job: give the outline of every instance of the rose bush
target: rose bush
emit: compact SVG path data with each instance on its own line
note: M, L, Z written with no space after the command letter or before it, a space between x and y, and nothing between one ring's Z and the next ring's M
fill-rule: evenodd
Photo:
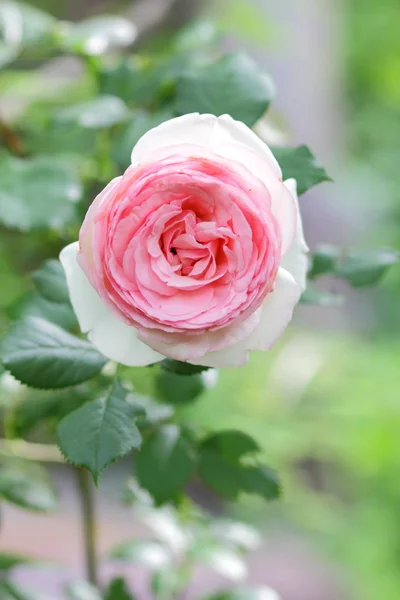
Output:
M60 256L66 274L71 300L82 330L104 355L125 365L140 366L154 363L167 357L199 365L219 367L243 365L247 362L249 350L268 350L287 326L306 283L307 252L298 205L295 180L282 181L282 172L270 149L245 125L226 115L219 117L195 113L172 119L147 132L133 148L132 163L123 176L113 179L90 206L80 231L79 240L63 249Z

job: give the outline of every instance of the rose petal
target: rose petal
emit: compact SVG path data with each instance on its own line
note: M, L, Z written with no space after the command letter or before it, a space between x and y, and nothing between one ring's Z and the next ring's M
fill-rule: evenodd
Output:
M309 249L305 241L297 193L297 183L295 179L289 179L284 182L284 184L293 196L296 202L297 211L298 215L296 235L292 245L283 257L281 261L281 266L292 274L299 286L302 293L306 287L306 279L308 268L308 255Z
M260 321L255 329L248 337L229 347L221 350L208 352L203 357L189 361L194 364L213 367L233 367L242 366L247 363L249 350L269 350L275 343L291 320L294 308L298 301L300 292L299 287L290 273L280 267L277 275L274 289L263 302Z
M89 332L88 337L101 353L110 359L129 366L143 366L157 362L165 358L138 339L135 328L128 326L112 313L93 288L77 261L79 246L78 241L64 248L60 254L60 260L65 271L71 302L79 323L82 332Z

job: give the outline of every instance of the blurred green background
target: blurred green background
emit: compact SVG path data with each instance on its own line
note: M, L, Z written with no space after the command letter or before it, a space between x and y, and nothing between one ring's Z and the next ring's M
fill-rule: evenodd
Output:
M344 306L332 308L299 308L295 324L270 354L254 356L244 369L223 371L220 384L191 406L182 409L182 419L212 427L240 426L260 440L268 459L283 475L286 491L284 501L269 508L255 502L228 508L254 522L265 532L287 532L311 546L311 555L323 559L343 583L343 597L339 591L328 598L364 600L400 598L400 397L398 390L400 381L400 270L395 267L377 291L346 293L348 300ZM344 241L399 248L400 196L399 142L400 138L400 5L398 0L323 0L318 7L309 0L281 0L281 14L272 2L218 2L179 3L154 28L162 33L164 25L176 26L200 13L215 21L223 30L226 47L247 46L278 77L278 106L273 115L275 124L303 143L313 139L316 154L335 175L336 186L325 185L304 199L306 229L312 241ZM62 244L54 233L27 235L3 230L0 242L0 266L1 280L0 317L3 328L8 322L11 307L30 287L28 273L47 256L54 256ZM32 3L64 18L78 18L106 10L117 12L138 9L126 2L87 2L38 0ZM282 578L273 582L278 590L283 585L282 600L301 600L306 597L284 586L283 578L290 578L291 568L288 564ZM322 587L318 590L311 588L308 600L326 600L328 592ZM85 86L78 82L71 94L85 97ZM43 91L32 86L20 93L40 96ZM297 93L311 100L302 113ZM148 1L148 12L159 14L159 3ZM145 375L135 384L148 392ZM0 92L9 93L10 80L6 80ZM328 74L319 80L313 66ZM293 47L301 47L303 52L293 57ZM313 106L318 106L314 122L312 118ZM282 116L279 109L290 111Z

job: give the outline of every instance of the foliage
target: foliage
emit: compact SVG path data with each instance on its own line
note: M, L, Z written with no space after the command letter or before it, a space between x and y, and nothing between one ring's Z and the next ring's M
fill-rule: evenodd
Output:
M273 447L265 435L251 436L239 422L230 428L229 417L206 424L187 417L214 388L218 380L213 370L167 359L149 369L118 369L82 338L69 301L63 270L55 257L65 244L75 239L86 208L104 184L128 166L131 148L145 131L171 117L193 111L228 114L252 127L268 110L275 92L270 79L253 60L241 53L219 57L212 26L193 25L175 35L161 50L132 47L137 32L133 24L122 17L93 17L77 24L62 22L31 6L9 0L0 4L0 90L7 90L2 106L0 125L0 218L6 241L1 243L1 264L18 291L1 304L1 357L4 370L1 392L0 493L2 500L35 511L47 512L56 506L57 498L47 472L37 462L53 461L70 464L80 479L87 469L96 483L104 469L122 457L131 462L135 481L130 481L127 496L147 498L142 512L156 539L128 540L111 552L113 560L145 563L151 574L153 596L165 600L184 593L197 562L237 580L245 577L244 540L232 539L229 524L215 523L191 504L187 489L193 481L230 501L250 494L265 502L279 498L282 484L272 465ZM360 251L326 247L314 251L304 303L325 305L330 301L329 294L319 292L314 280L326 275L345 280L355 287L376 283L399 257L389 250ZM296 178L299 194L331 178L306 146L272 149L283 168L283 178ZM72 583L65 591L70 600L132 600L134 595L119 577L102 590L85 582ZM28 558L1 554L0 566L7 574L0 584L0 592L7 600L43 597L12 582L12 570ZM242 587L214 597L229 600L266 597L265 590ZM171 521L182 544L178 552L162 534L162 518ZM78 78L58 67L66 56L73 57L81 73ZM54 72L48 79L43 64Z

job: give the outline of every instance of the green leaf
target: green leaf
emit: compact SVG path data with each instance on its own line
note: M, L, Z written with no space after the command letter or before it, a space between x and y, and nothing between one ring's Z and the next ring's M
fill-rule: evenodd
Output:
M195 374L190 377L183 377L180 375L166 371L160 371L155 378L155 386L157 394L161 399L175 405L184 404L192 402L206 389L203 377L201 373Z
M65 107L57 111L54 118L56 124L62 125L77 124L84 128L92 129L107 128L125 121L129 118L130 114L124 102L119 97L108 95L104 95L89 101Z
M0 572L8 571L14 568L23 565L35 563L34 559L25 556L8 553L0 553Z
M113 559L138 563L144 565L152 570L167 566L171 563L171 557L169 553L160 543L149 540L130 540L121 544L112 550L111 556Z
M210 113L218 116L227 113L237 120L242 121L249 126L253 126L264 113L269 105L274 95L274 87L268 75L263 72L253 60L244 54L240 53L225 56L214 63L197 69L190 69L179 78L176 94L176 109L179 114L184 114L193 112Z
M145 440L140 451L136 457L135 465L137 478L141 486L151 494L158 505L170 500L174 500L191 478L196 464L196 453L192 443L182 432L177 425L172 424L163 426Z
M29 317L38 317L55 324L64 329L70 330L78 328L78 323L74 312L70 304L63 304L50 301L35 292L26 295L7 308L7 314L13 320L24 320Z
M247 587L243 588L237 588L230 590L222 591L202 599L203 600L279 600L279 597L277 593L269 587L264 586L262 587L257 587L251 588Z
M301 195L312 187L324 181L332 181L322 166L318 164L314 156L306 145L303 145L293 148L276 147L272 148L273 153L281 167L284 180L292 178L296 179L297 183L297 193Z
M124 579L120 577L113 580L110 584L108 589L105 595L105 600L134 600L134 596L131 593Z
M67 585L65 590L68 598L71 600L102 600L102 597L99 591L92 585L85 581L77 581L71 583Z
M108 396L86 403L82 407L66 416L59 424L57 430L57 440L61 451L67 460L76 465L89 469L96 483L102 471L113 462L129 453L134 448L138 448L141 443L141 436L135 424L135 410L126 400L127 392L117 380Z
M27 587L8 581L0 581L0 596L1 600L54 600L54 597L50 597L39 592L35 590L33 590L31 586Z
M338 266L335 271L335 274L349 282L354 287L362 287L376 284L381 279L390 266L398 262L400 254L391 250L381 249L371 250L359 251L357 250L351 251L341 258Z
M23 50L33 46L51 31L55 23L55 19L47 13L26 3L3 0L0 4L0 68L4 66L15 59L19 54Z
M30 390L24 395L15 401L9 419L9 427L12 433L13 437L23 437L28 433L35 429L38 425L44 422L48 422L55 423L86 402L91 399L91 391L87 386L83 385L68 390L56 391Z
M50 259L45 262L40 269L34 272L32 276L36 287L39 292L43 297L52 302L69 304L69 294L64 269L63 269L59 260Z
M245 433L238 430L226 430L210 435L202 442L202 446L213 450L217 452L223 457L230 461L236 462L245 455L259 453L261 449L257 442L252 437Z
M57 504L55 492L45 471L39 465L33 464L28 465L11 462L0 467L0 498L23 507L34 511L43 512L54 510Z
M77 53L92 56L101 55L106 53L113 49L126 47L131 45L137 34L135 25L127 19L119 16L99 15L74 24L73 23L65 24L64 29L59 33L62 44L67 48Z
M335 271L341 252L340 248L336 246L328 244L324 244L315 248L312 255L312 261L311 268L308 274L308 279L313 279L318 276Z
M113 138L111 149L111 153L114 160L121 168L126 169L130 164L130 157L133 148L141 137L150 129L157 126L166 120L172 117L172 114L165 111L152 114L143 111L136 113L132 120L122 126Z
M58 158L42 156L31 158L21 159L3 154L0 160L0 178L1 182L0 197L0 220L4 225L24 231L34 228L61 228L76 218L76 209L75 205L81 198L82 190L76 168L71 164Z
M308 282L307 288L301 297L300 302L302 304L317 305L323 307L336 306L342 306L345 300L344 295L330 292L321 291L313 287Z
M164 403L160 403L148 396L139 395L135 393L133 393L126 396L128 401L136 412L138 426L142 427L146 427L154 425L170 419L174 413L174 408L171 406Z
M160 364L161 368L167 371L180 375L191 375L199 373L203 371L207 371L210 367L201 366L166 358Z
M279 497L280 487L275 473L268 468L257 463L251 465L248 460L241 462L244 457L260 452L260 448L253 438L242 432L231 430L214 434L206 438L201 444L200 453L199 474L210 487L223 496L234 499L241 493L255 494L269 500Z
M2 344L1 350L2 362L15 378L27 385L38 388L52 389L72 386L87 380L98 374L107 360L88 342L80 339L68 333L52 323L39 318L30 317L22 321L18 322L12 326Z

